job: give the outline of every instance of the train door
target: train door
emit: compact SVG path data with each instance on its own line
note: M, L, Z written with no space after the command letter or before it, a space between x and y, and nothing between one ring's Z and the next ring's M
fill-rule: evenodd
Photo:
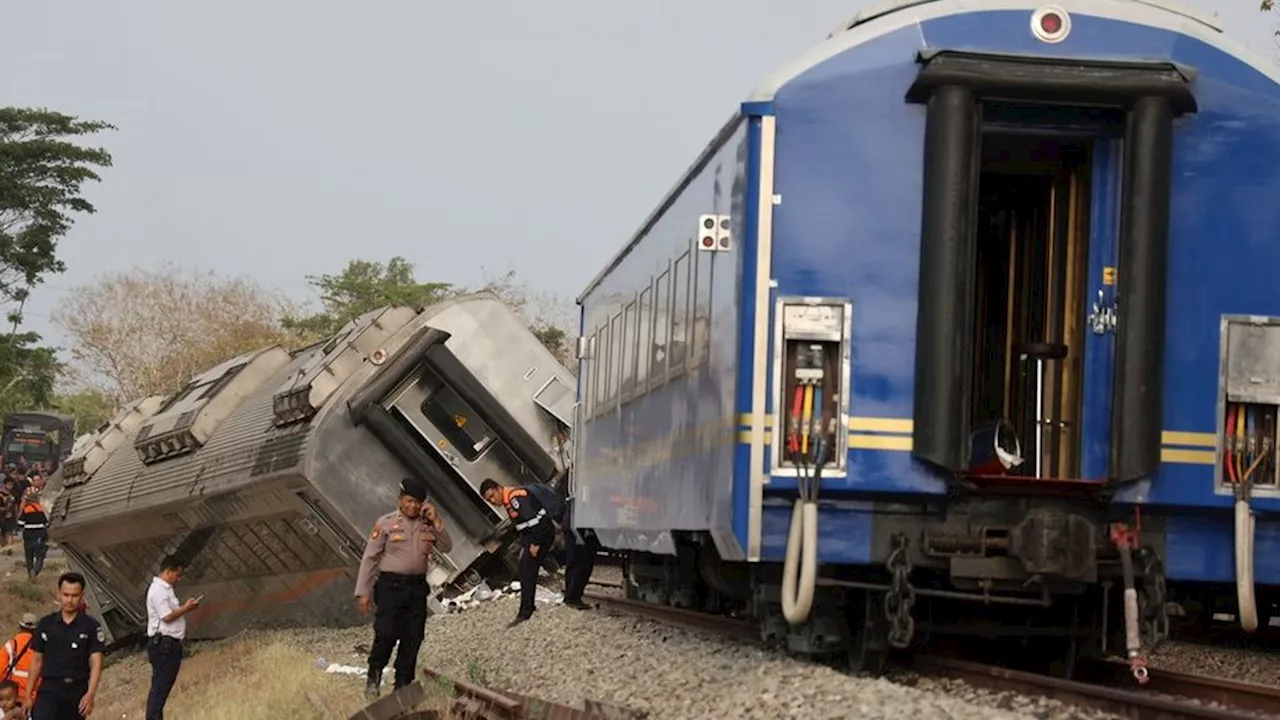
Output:
M973 352L969 421L976 438L985 437L984 428L1012 430L1024 462L1010 469L1016 475L1043 478L1073 478L1080 477L1081 413L1086 392L1085 359L1088 354L1083 307L1088 287L1090 258L1094 258L1089 192L1094 166L1094 143L1091 138L1064 137L994 126L982 132L975 234Z
M1112 391L1114 376L1119 220L1118 203L1121 196L1121 139L1101 138L1094 145L1090 210L1091 220L1087 288L1083 299L1085 316L1081 338L1083 346L1083 399L1080 417L1080 478L1100 479L1108 477L1111 434Z

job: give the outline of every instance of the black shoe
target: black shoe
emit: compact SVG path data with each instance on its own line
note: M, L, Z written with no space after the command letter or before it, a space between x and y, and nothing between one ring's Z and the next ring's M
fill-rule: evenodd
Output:
M512 628L524 622L529 620L531 616L527 615L518 615L508 624L507 628Z
M565 601L563 605L579 610L589 610L594 608L590 605L581 600L575 600L573 601Z
M366 699L373 700L379 697L381 681L381 672L369 672L365 693Z

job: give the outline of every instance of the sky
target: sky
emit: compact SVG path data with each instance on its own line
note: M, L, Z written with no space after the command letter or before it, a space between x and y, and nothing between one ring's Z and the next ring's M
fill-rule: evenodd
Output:
M314 0L179 2L159 0L5 0L0 6L0 105L46 107L119 127L96 139L114 155L114 166L85 191L99 212L80 218L58 249L69 269L33 292L25 326L66 347L49 316L65 292L104 273L172 261L190 268L252 277L301 301L314 300L304 277L340 271L352 258L383 261L400 254L417 265L419 279L475 286L512 269L533 287L570 302L633 232L762 77L817 42L866 4L865 0L646 0L642 2L571 0L462 2ZM1229 35L1275 59L1274 20L1259 16L1256 0L1190 0L1191 6L1217 10Z

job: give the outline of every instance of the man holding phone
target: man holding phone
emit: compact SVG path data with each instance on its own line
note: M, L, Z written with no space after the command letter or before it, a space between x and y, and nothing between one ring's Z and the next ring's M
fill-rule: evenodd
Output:
M148 658L152 667L152 679L147 703L146 720L163 720L163 710L177 677L182 659L182 644L185 633L185 615L199 606L203 596L179 603L173 588L183 575L186 563L175 556L169 555L162 561L159 575L154 578L148 591L146 601L148 615L147 642Z
M398 509L379 518L374 524L361 561L355 592L358 610L364 615L375 607L374 640L369 656L366 695L371 699L379 695L383 671L397 645L395 665L395 689L406 686L415 680L417 655L424 637L429 590L426 577L434 547L445 553L452 551L452 540L433 503L428 500L426 483L418 478L409 477L400 484Z

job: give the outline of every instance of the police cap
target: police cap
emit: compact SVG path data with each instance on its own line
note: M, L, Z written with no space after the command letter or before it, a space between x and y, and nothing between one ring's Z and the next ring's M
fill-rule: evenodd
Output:
M409 477L402 480L400 486L400 495L411 497L421 502L427 500L427 485L423 480L413 477Z

